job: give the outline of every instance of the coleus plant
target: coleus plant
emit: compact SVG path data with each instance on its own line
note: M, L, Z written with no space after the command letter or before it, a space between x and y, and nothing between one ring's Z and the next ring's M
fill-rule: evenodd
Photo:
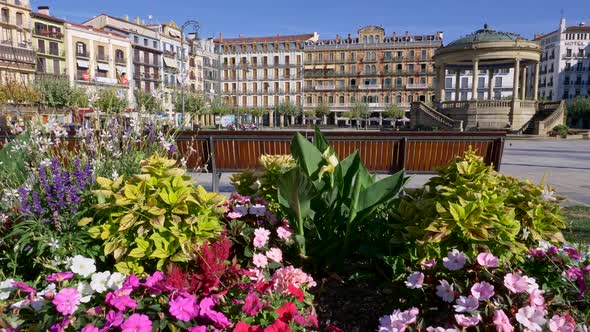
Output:
M97 182L101 188L94 191L99 202L96 206L96 214L94 218L84 218L79 223L83 225L91 222L94 226L88 229L92 237L103 239L104 255L112 255L117 262L115 267L119 272L139 274L161 270L170 262L181 263L196 259L195 250L205 241L219 236L222 230L219 219L223 209L224 198L216 194L208 193L200 186L196 188L189 176L185 175L184 169L174 167L176 160L155 155L141 162L142 173L127 179L125 184L122 176L114 180L98 177Z

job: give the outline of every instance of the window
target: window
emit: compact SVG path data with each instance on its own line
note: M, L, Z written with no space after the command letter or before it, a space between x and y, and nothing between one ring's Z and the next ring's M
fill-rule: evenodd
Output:
M387 51L385 52L384 53L384 60L390 60L392 59L392 55L391 51Z
M87 56L86 49L86 44L85 44L82 42L78 42L77 41L76 46L77 55L86 56Z
M356 85L356 79L351 79L350 81L350 85L351 87L355 87Z
M148 39L144 38L143 40L144 42L144 46L146 46L147 48L148 44Z
M37 72L44 73L46 72L45 67L45 58L38 57L37 60Z
M389 96L385 96L384 99L384 103L389 104L390 102L390 97Z
M2 22L8 23L9 21L9 10L6 8L2 8L1 11L1 18Z
M323 102L323 97L322 96L318 96L317 98L318 102L318 104L322 104Z
M403 82L402 78L396 78L396 88L401 88L403 83Z
M414 99L412 95L408 96L408 103L412 104L410 103L412 103Z
M344 52L340 52L340 61L345 61L345 54Z
M339 96L339 104L344 104L344 100L345 100L344 96Z
M105 51L105 50L104 46L100 45L99 47L98 45L98 59L101 60L106 60Z
M396 104L400 105L402 102L402 96L400 95L399 94L396 98Z
M572 55L572 49L568 49L570 48L566 49L566 57L571 57Z
M408 66L408 70L410 73L414 72L414 64L409 64Z
M351 65L351 73L354 75L356 75L356 65Z
M426 50L422 50L421 53L421 59L424 60L427 58L427 52Z
M58 43L56 42L50 42L49 45L49 53L53 55L58 55L59 53Z
M495 80L495 87L502 87L502 77L496 77Z
M306 103L307 101L307 104L312 104L312 97L311 96L307 96L306 100L307 99Z
M333 96L329 96L328 98L328 102L331 106L334 102L334 100Z
M53 62L53 71L54 75L59 75L61 72L60 64L60 60L58 59L54 59Z
M482 91L478 91L477 95L477 99L480 100L484 100L484 92Z
M467 97L468 95L466 91L462 91L464 92L461 92L461 96L460 100L465 101L469 99Z
M139 43L139 39L138 36L134 36L134 43L137 44Z
M479 77L478 80L478 88L484 88L485 86L485 77Z
M115 49L115 61L121 63L119 62L124 62L124 54L122 50L117 49L116 51ZM146 62L149 62L149 56L146 56Z
M450 92L445 92L445 100L449 101L452 100L452 93Z
M39 39L38 42L38 52L41 53L45 53L45 44L44 40Z
M355 103L356 101L355 96L350 96L349 101L350 99L350 103Z
M384 80L384 87L386 88L390 88L391 86L391 79L388 78Z
M153 41L153 48L156 49L158 48L158 44L157 41Z
M23 13L19 12L17 12L16 15L16 25L21 26L23 25Z
M461 77L461 88L463 89L467 89L468 87L468 79L467 77L463 77L462 79Z
M446 78L445 81L445 88L448 89L452 89L452 78Z

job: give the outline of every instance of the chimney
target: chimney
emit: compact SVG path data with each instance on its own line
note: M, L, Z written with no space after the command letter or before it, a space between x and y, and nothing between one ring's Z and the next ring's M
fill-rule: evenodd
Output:
M350 32L347 36L347 39L349 42L353 40L352 39Z
M129 21L129 17L130 16L126 15L124 16L124 20L128 22Z
M561 18L560 23L560 32L564 32L566 28L566 22L565 18Z
M443 40L443 31L438 31L436 35L438 36L436 37L440 40Z
M140 24L140 20L139 17L136 16L134 19L134 23L138 25Z
M405 34L405 41L409 41L410 39L409 35L409 31L406 31Z
M394 42L398 41L397 40L397 36L396 32L393 32L393 33L392 37Z
M50 12L49 8L51 8L48 6L38 6L38 13L41 13L39 14L50 16Z
M336 42L338 42L339 43L341 39L342 38L338 35L336 35Z
M219 34L219 42L222 43L223 41L223 36L221 32Z

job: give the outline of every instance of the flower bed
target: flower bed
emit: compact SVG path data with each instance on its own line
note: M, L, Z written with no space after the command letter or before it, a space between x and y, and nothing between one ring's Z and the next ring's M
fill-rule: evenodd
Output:
M314 145L298 135L292 141L293 156L263 156L261 169L233 176L236 192L226 199L195 185L180 160L175 160L174 137L154 124L119 124L115 119L101 130L80 129L81 144L73 150L64 149L63 129L33 127L31 136L26 134L0 152L0 160L24 171L7 180L2 177L0 265L0 328L5 330L98 331L312 331L445 331L472 328L501 331L584 331L589 315L590 258L586 246L564 244L559 199L549 188L507 177L492 171L472 151L450 164L420 190L405 193L403 171L377 182L360 162L358 153L341 160L318 131ZM346 298L344 309L329 296ZM351 292L340 295L335 289Z

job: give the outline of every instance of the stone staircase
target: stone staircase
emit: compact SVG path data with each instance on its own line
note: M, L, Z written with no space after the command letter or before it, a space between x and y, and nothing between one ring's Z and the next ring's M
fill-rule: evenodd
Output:
M546 135L554 127L561 124L565 124L565 112L566 108L565 101L560 101L558 102L547 102L539 104L539 109L528 123L522 132L523 134L530 135Z
M447 129L459 131L463 131L463 121L453 119L441 113L432 107L423 102L415 102L411 104L410 112L411 128L415 128L419 124L424 125L428 125L431 127L437 127L443 129Z

